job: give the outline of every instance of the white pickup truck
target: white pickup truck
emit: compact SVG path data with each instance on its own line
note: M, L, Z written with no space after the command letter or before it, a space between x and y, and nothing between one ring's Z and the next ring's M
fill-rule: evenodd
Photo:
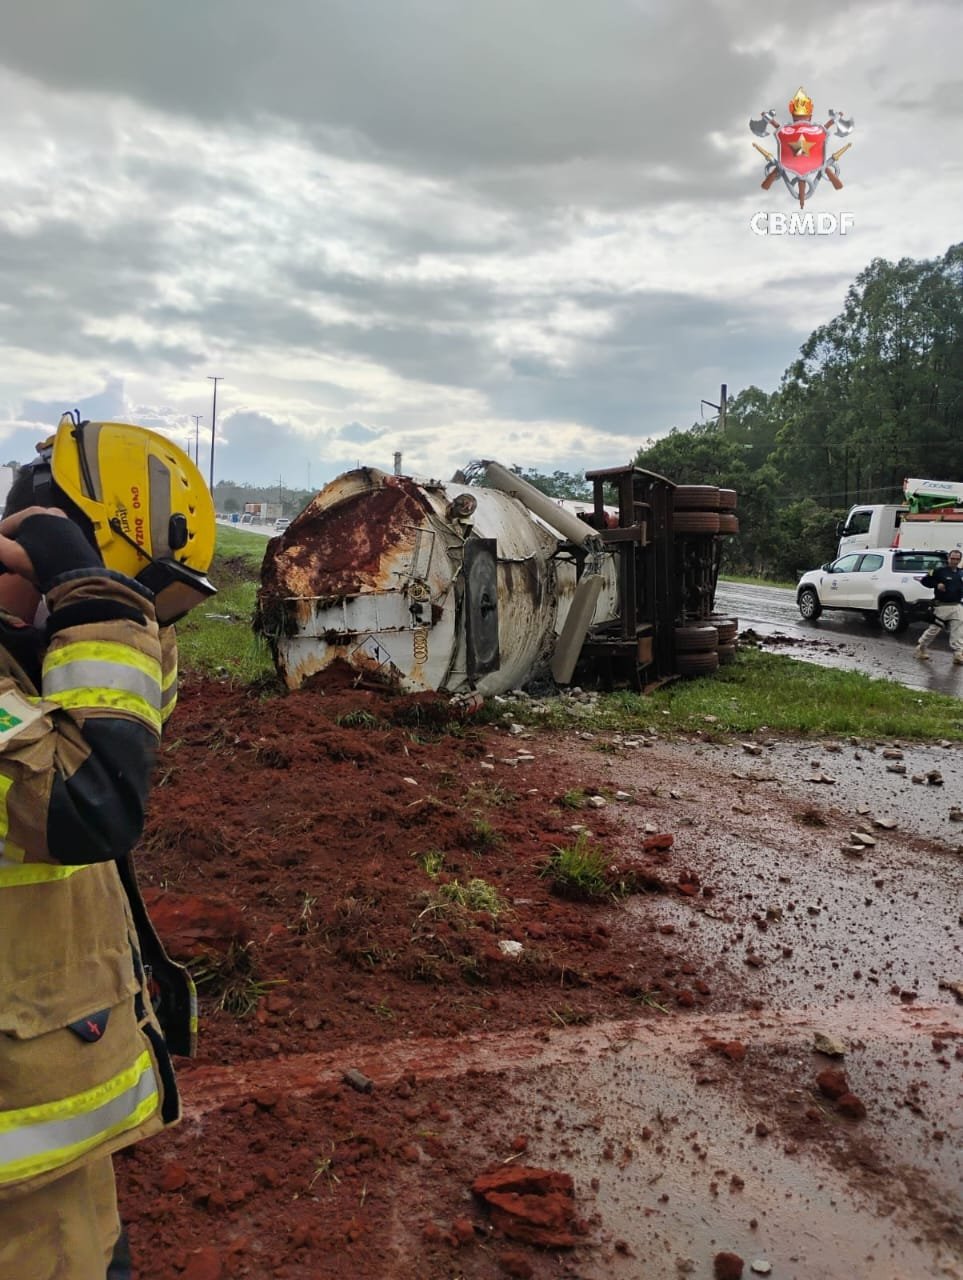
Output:
M912 620L926 620L934 598L933 590L922 586L919 579L939 565L947 563L947 552L940 550L914 550L886 547L850 553L803 575L797 585L797 605L804 620L815 621L826 608L858 611L876 620L888 634L902 632Z

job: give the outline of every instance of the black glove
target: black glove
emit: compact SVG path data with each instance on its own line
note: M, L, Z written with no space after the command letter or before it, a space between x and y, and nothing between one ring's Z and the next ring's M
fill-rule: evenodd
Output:
M73 570L103 568L103 560L98 550L90 544L79 527L68 518L45 514L37 514L25 518L16 533L15 540L29 556L41 592L46 593L59 576Z

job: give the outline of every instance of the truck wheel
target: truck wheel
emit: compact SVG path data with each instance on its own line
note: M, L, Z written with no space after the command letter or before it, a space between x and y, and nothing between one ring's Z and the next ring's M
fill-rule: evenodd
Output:
M728 615L712 613L708 619L709 624L715 626L718 632L719 644L731 644L736 640L738 632L738 619Z
M701 676L713 673L718 669L720 661L717 651L709 652L677 653L675 657L675 664L677 672L681 675Z
M807 620L815 620L821 615L822 607L817 594L813 588L807 587L801 590L797 598L797 603L801 616Z
M714 651L717 647L719 640L719 633L717 628L710 624L694 624L674 628L673 636L676 653L688 653Z
M720 516L718 512L684 509L675 511L673 515L673 531L676 535L687 534L707 534L714 535L720 533Z
M879 623L883 630L889 634L894 635L899 633L906 629L908 621L905 609L902 601L896 598L892 598L883 602L878 611L878 617Z
M720 491L717 486L705 485L679 485L674 492L674 510L718 511L720 507Z

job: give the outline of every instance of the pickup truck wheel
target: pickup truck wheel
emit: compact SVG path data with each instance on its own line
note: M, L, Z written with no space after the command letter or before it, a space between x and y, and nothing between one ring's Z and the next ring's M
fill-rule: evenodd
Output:
M815 620L821 615L822 607L817 594L813 588L807 587L798 592L797 603L801 616L807 620Z
M905 608L902 601L894 597L883 602L878 611L878 617L879 623L883 630L889 634L897 634L906 629L908 622Z

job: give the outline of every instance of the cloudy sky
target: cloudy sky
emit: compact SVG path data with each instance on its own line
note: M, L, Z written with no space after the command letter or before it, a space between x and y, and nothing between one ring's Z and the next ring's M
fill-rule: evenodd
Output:
M956 0L764 5L743 0L275 0L41 0L6 2L0 51L0 460L25 459L65 409L158 427L187 444L201 415L200 468L208 474L213 383L218 374L216 477L316 486L358 462L390 468L397 449L408 472L444 477L477 456L549 471L624 464L643 440L700 418L700 399L718 400L719 385L774 387L805 335L840 309L848 282L874 257L937 256L963 235L963 6ZM747 119L771 107L786 121L786 102L803 83L823 121L832 107L856 119L838 193L823 181L808 207L854 215L848 236L756 236L748 224L755 210L793 208L782 184L765 193Z

